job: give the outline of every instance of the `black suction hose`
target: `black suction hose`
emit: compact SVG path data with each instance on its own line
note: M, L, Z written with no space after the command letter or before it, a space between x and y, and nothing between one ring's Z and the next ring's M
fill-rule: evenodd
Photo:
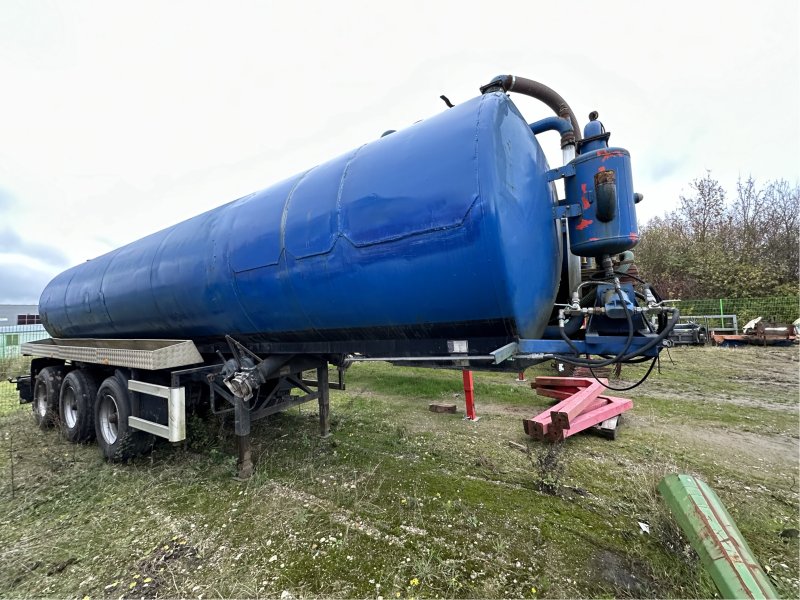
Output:
M572 335L578 332L582 325L584 319L583 315L574 315L567 320L563 329L567 336ZM557 325L548 325L545 329L541 337L544 339L559 339L561 334L561 328Z
M560 117L568 120L572 123L573 131L562 134L561 147L574 144L582 139L580 126L573 111L564 99L556 92L544 84L528 79L511 75L501 75L496 77L488 84L479 88L483 94L494 91L515 92L538 99L549 107Z

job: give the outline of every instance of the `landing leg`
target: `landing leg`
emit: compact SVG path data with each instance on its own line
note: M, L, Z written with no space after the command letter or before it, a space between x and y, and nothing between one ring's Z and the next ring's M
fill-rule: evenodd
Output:
M254 474L254 466L252 460L250 441L250 436L248 435L237 437L238 452L237 473L237 477L240 479L248 479Z
M237 437L238 457L237 467L238 471L237 475L239 479L248 479L253 475L254 469L252 458L250 440L250 413L249 408L245 402L240 398L236 398L235 405L235 432Z
M472 370L464 369L462 372L463 386L464 384L466 416L464 420L476 421L480 418L476 416L474 400L474 383Z
M330 433L330 425L329 386L327 362L324 366L317 369L317 376L319 399L318 398L319 406L320 432L321 437L327 437Z

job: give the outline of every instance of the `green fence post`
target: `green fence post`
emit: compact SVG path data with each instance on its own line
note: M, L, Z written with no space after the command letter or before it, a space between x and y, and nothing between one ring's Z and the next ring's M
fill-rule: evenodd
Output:
M723 299L721 298L719 299L720 321L720 328L724 328L725 326L723 314L724 315Z

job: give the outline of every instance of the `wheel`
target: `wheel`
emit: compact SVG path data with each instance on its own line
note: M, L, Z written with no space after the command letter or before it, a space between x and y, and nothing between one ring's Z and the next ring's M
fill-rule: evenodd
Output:
M90 441L94 436L94 404L97 393L97 384L95 379L89 371L82 369L78 369L69 372L65 377L61 387L59 402L59 413L63 435L68 440L75 443Z
M131 415L131 405L129 393L119 378L113 376L106 379L101 385L97 393L94 410L94 422L97 441L103 455L110 461L124 461L143 453L153 442L153 436L131 428L128 423L128 419Z
M63 374L63 367L50 366L43 369L36 376L34 387L34 396L32 406L34 418L37 425L40 429L45 430L52 426L56 423L58 415L57 410L59 394L62 382Z

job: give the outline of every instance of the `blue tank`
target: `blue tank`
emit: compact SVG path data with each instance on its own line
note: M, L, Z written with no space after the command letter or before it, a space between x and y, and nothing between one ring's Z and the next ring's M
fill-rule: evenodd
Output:
M525 120L505 93L484 94L401 131L395 132L286 180L158 232L65 271L48 284L39 300L42 322L53 337L210 339L226 335L246 335L272 341L306 341L487 336L540 337L550 316L560 278L561 238L553 212L556 191L547 178L548 162Z

